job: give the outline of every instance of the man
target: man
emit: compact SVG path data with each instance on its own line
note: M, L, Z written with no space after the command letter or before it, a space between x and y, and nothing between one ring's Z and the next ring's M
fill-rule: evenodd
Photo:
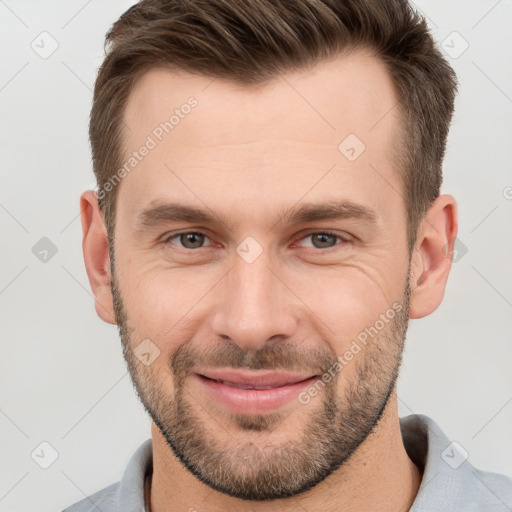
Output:
M440 193L441 169L456 90L456 77L437 49L424 21L402 0L308 0L281 2L274 0L150 0L135 4L116 22L107 37L108 51L96 82L89 134L99 190L85 192L81 199L84 259L100 318L119 327L125 358L139 397L153 421L151 436L134 455L120 481L66 509L71 512L100 511L355 511L512 510L512 478L475 469L468 461L449 465L442 454L459 461L462 456L429 416L398 417L396 385L409 318L429 316L441 303L450 269L457 228L456 200Z

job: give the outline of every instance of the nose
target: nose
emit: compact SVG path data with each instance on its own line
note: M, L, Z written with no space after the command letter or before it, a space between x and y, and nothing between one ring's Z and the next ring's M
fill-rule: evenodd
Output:
M233 268L221 282L212 325L213 333L220 338L227 339L237 344L244 350L257 350L262 348L266 343L289 338L293 335L297 328L297 315L298 309L294 295L277 271L269 268L269 259L264 257L264 253L252 263L248 263L241 258L237 256Z

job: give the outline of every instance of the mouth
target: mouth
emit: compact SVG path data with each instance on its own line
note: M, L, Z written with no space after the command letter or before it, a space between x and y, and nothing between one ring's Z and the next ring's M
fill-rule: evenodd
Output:
M305 375L260 371L212 370L208 370L192 374L204 392L218 403L235 412L250 414L257 414L276 409L297 398L301 390L318 380L319 375Z
M254 389L258 390L265 389L271 389L284 386L285 384L278 386L260 386L244 384L238 384L236 383L223 380L211 379L205 376L201 376L203 377L214 382L220 383L227 386L231 386L236 387L239 389Z

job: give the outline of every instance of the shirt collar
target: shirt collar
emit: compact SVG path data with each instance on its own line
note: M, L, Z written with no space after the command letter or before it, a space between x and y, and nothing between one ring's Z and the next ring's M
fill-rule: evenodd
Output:
M152 445L152 439L150 438L140 445L131 458L124 472L118 489L117 502L117 510L120 512L145 512L144 493L144 486L146 474L151 472L153 464Z
M426 415L417 414L401 418L400 423L405 448L412 461L423 470L423 476L417 495L410 512L429 512L433 510L441 510L448 512L464 510L465 512L485 510L511 510L499 495L501 491L504 499L510 492L510 483L506 483L506 476L479 470L468 461L469 454L459 442L450 440L435 422Z

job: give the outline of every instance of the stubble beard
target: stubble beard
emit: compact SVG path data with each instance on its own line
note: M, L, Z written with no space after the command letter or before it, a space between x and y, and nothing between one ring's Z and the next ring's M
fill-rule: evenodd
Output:
M293 420L295 409L288 416L277 413L254 415L233 414L224 416L241 431L248 431L247 441L237 443L220 427L218 435L212 435L212 430L217 428L219 419L203 412L203 420L198 414L202 408L187 389L187 375L191 367L199 361L236 368L296 370L300 366L311 369L313 361L326 370L337 360L336 355L323 349L299 358L292 345L269 345L258 351L244 352L237 344L224 345L216 353L196 351L187 343L180 346L172 356L167 371L173 376L174 396L169 396L163 391L162 380L151 366L145 366L136 357L133 350L139 343L134 339L112 264L111 288L114 299L114 308L123 348L123 353L136 391L145 409L180 462L203 483L220 492L236 498L258 501L288 498L303 493L317 485L342 466L375 429L395 388L400 366L408 323L409 301L411 292L408 278L401 309L349 364L357 364L354 378L344 383L342 397L338 391L338 380L344 378L343 368L307 406L297 402L296 407L309 407L310 411L300 433L281 443L272 442L272 435L278 428L282 433L287 428L298 429ZM288 364L289 360L297 362L293 367ZM205 421L210 421L209 429L205 427ZM255 440L253 432L260 432Z

